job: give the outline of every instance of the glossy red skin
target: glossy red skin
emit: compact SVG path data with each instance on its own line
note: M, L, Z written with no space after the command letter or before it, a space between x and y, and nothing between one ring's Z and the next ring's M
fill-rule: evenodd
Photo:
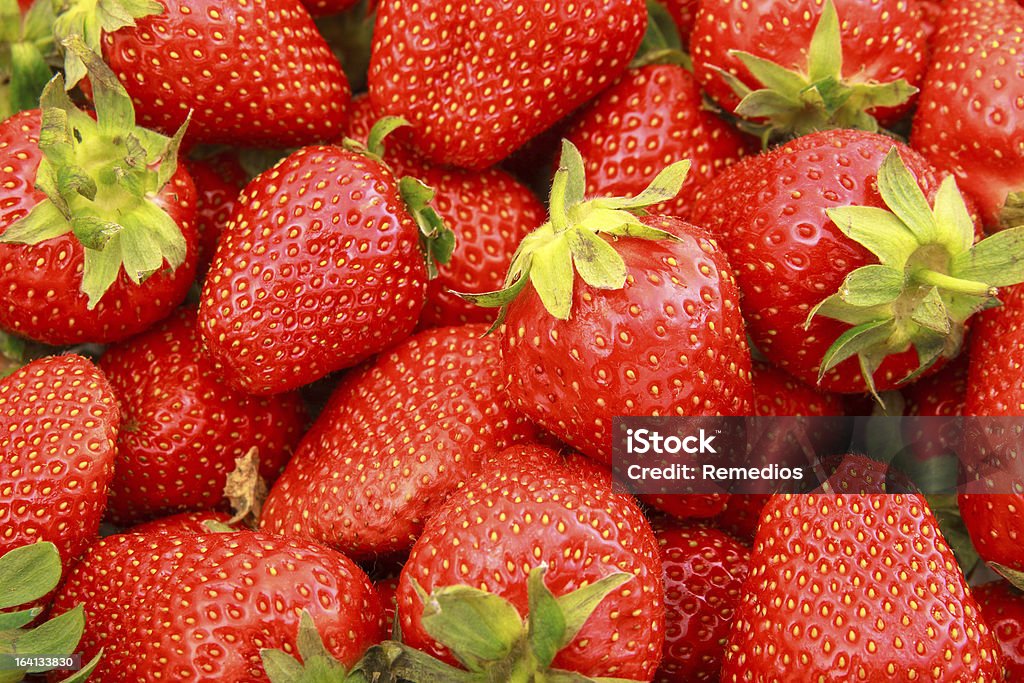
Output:
M187 162L187 168L195 183L197 194L197 204L196 223L199 239L198 246L198 275L205 275L213 258L219 236L223 229L234 213L236 197L248 182L248 176L235 157L225 154L215 159L205 160L191 160Z
M960 187L975 198L986 226L998 226L998 216L1009 192L1024 190L1024 74L1020 67L1020 56L1024 51L1024 36L1018 28L1024 24L1024 7L1011 0L948 0L934 43L933 55L928 75L922 86L919 106L912 126L910 143L936 165L955 173Z
M1017 571L1024 571L1024 517L1020 514L1024 506L1024 495L1017 493L971 493L959 492L958 505L965 526L980 557L987 562L1001 565ZM1010 482L1003 482L1007 487Z
M411 122L414 146L433 162L480 170L495 164L602 90L625 69L642 39L647 21L643 0L578 0L572 3L525 4L518 0L505 0L484 4L460 0L452 4L440 0L383 0L379 4L369 74L369 93L378 112L402 116Z
M394 622L397 610L397 601L396 597L399 583L399 576L374 582L374 587L382 603L385 615L386 628L390 631L393 627Z
M921 21L926 40L930 48L933 48L933 41L939 27L946 0L914 0L921 13Z
M614 246L627 265L627 282L621 290L596 290L577 278L574 284L571 318L562 322L547 312L531 284L510 304L502 336L502 353L511 396L524 414L571 446L605 463L610 462L612 417L619 415L745 415L752 409L749 353L737 304L739 295L723 251L701 230L676 219L656 216L644 218L644 223L667 230L681 239L677 242L620 238Z
M735 539L719 530L697 526L660 523L654 527L663 565L665 587L666 631L663 659L654 679L655 683L675 683L679 681L717 681L720 668L734 613L748 569L750 550Z
M754 361L752 366L755 410L757 415L766 416L837 416L845 414L843 403L840 395L821 392L763 361Z
M235 460L258 448L260 476L271 483L281 471L305 429L307 418L301 397L294 391L267 397L250 396L227 385L201 348L194 309L185 308L149 331L109 348L99 362L119 398L124 424L118 438L117 469L111 488L107 517L116 524L127 525L178 512L227 506L223 493L227 475L236 468Z
M481 293L501 289L513 255L522 239L546 220L548 212L532 191L509 174L497 168L474 171L438 166L417 157L389 135L385 148L385 158L397 176L409 175L419 179L436 191L432 204L457 237L450 263L438 265L438 275L428 283L427 300L419 321L421 328L484 322L490 324L496 316L496 311L467 302L452 292ZM355 99L349 125L349 136L364 142L377 118L368 97L362 96Z
M0 552L0 556L17 547L43 540L56 544L65 567L95 540L107 498L107 489L114 471L115 441L120 423L120 414L115 396L105 377L90 361L74 354L44 358L30 363L0 382Z
M826 215L827 208L855 205L884 207L876 186L877 170L894 145L931 202L943 176L917 153L886 136L861 131L845 130L813 133L727 169L706 187L702 201L715 207L733 187L732 208L718 225L705 225L727 252L742 294L743 311L753 343L771 363L806 383L834 393L864 393L865 387L856 358L848 359L826 374L818 384L818 366L828 348L850 326L818 315L805 332L803 325L811 308L838 289L849 271L878 261L871 253L844 235ZM873 380L879 392L894 388L920 364L915 350L889 355L876 372ZM697 206L697 220L709 214L710 208Z
M299 0L254 0L250 2L205 0L158 0L167 9L161 14L138 19L135 26L102 35L102 54L132 98L139 125L173 135L191 109L193 113L185 138L191 143L212 143L264 147L294 147L333 139L341 132L351 92L343 70Z
M1024 595L1005 580L999 580L974 587L972 592L980 607L984 618L1000 647L1003 665L1007 681L1024 680Z
M672 18L678 32L684 51L688 51L691 35L693 31L699 6L699 0L659 0L659 2L667 8Z
M557 453L538 446L518 447L528 453L520 463L514 448L502 453L503 465L483 473L451 497L428 522L403 569L398 590L398 611L405 643L455 664L455 660L424 631L421 622L422 604L412 585L414 578L427 593L444 586L464 584L490 591L512 602L523 616L528 612L526 589L529 570L547 562L546 586L558 597L619 570L634 574L634 578L603 599L574 640L556 656L552 666L584 674L650 681L660 659L665 627L661 561L650 524L629 496L611 493L606 485L562 464Z
M727 123L706 109L697 83L687 70L677 65L652 65L627 71L620 80L573 117L566 137L577 146L585 162L588 194L615 196L633 196L643 191L663 168L679 160L691 160L691 166L681 192L671 201L651 207L650 213L683 217L687 215L698 188L740 157L749 146L744 137Z
M536 430L512 405L505 392L497 339L484 336L484 324L424 331L346 375L265 501L260 528L273 533L299 536L330 545L360 560L407 551L419 534L425 521L452 492L478 472L483 458L491 452L532 437Z
M1019 378L1021 364L1024 363L1024 286L1018 285L1001 290L999 297L1003 305L980 314L972 331L966 399L964 415L1013 416L1024 415L1024 389Z
M806 54L823 5L813 0L706 0L700 4L690 42L695 75L708 95L729 112L734 111L740 100L713 67L731 72L754 90L762 87L737 58L729 55L730 50L741 50L791 69L795 68L802 72L806 67ZM835 5L841 24L841 39L843 50L843 76L851 82L893 82L903 77L912 86L919 86L926 69L926 37L920 22L920 10L915 4L897 0L836 0ZM869 110L884 125L896 121L912 107L912 98L900 107Z
M148 534L178 535L190 533L195 534L208 534L212 532L206 525L207 522L214 522L227 525L232 516L230 512L211 510L196 511L179 513L133 526L125 530L125 533Z
M195 225L196 198L193 181L180 163L177 171L154 200L180 227L186 243L186 261L171 273L160 271L136 286L123 270L93 310L87 308L88 299L81 289L84 249L71 232L35 245L0 243L0 290L4 293L0 307L0 328L46 344L65 345L87 342L108 343L121 340L146 328L167 315L184 299L195 275L197 254L197 237ZM40 116L39 109L18 113L0 124L0 187L5 188L0 203L0 234L47 197L32 186L42 154L38 147Z
M419 230L398 193L395 177L384 164L334 146L312 146L298 150L256 178L239 195L235 216L224 230L200 298L199 326L204 344L232 386L254 394L277 393L304 385L337 370L352 366L402 340L413 330L425 300L427 273L419 242Z
M998 681L1002 676L998 647L924 498L918 495L820 495L774 496L766 506L751 558L750 570L736 614L720 680L729 683L752 680L792 680L794 667L799 667L799 679L836 682L856 680L887 681L898 671L899 680Z
M730 495L724 509L714 520L715 525L731 534L745 543L752 543L757 533L761 519L761 512L766 504L771 498L773 494L762 494L736 494Z
M125 534L105 538L93 546L71 572L54 602L54 613L61 613L80 603L84 604L86 627L79 648L87 662L103 647L103 656L93 676L107 683L132 683L142 680L189 680L203 683L268 681L260 660L259 648L295 649L301 609L308 609L330 653L351 667L368 647L385 638L383 608L366 574L346 556L310 543L246 531L234 533L182 534Z

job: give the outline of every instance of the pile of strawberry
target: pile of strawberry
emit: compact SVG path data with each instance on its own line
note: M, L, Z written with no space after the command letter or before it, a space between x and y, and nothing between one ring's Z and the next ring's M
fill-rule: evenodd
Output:
M0 377L0 682L37 678L53 681L353 682L1024 681L1024 494L979 491L934 497L890 490L880 464L852 455L811 495L629 495L612 489L612 418L625 415L1024 415L1024 13L1019 0L342 0L0 0ZM937 452L985 442L1004 466L1018 458L1019 435L931 432L913 457L916 474L958 476ZM78 672L40 657L81 653Z

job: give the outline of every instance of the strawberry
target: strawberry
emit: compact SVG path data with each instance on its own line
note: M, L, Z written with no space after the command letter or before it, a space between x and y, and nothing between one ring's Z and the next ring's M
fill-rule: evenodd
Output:
M187 162L187 168L195 184L197 192L196 203L196 225L199 239L198 246L198 273L203 276L209 268L220 234L234 212L236 198L249 180L243 168L235 157L227 154L222 154L215 158L204 160L191 160Z
M617 679L650 680L660 661L664 624L664 612L661 562L650 525L629 496L611 493L606 483L596 482L583 470L563 463L556 452L537 446L511 448L495 457L478 477L455 494L432 515L403 569L398 590L398 612L406 653L419 667L395 672L411 680L423 680L426 672L449 675L428 680L577 680L570 672L588 677L611 676ZM431 670L413 648L464 666L474 672L491 672L471 679L463 673L434 662ZM518 678L502 677L500 671L520 671Z
M655 523L654 531L662 558L665 587L666 629L663 659L654 680L658 683L674 683L678 681L717 681L720 668L734 613L748 569L750 551L726 533L705 527Z
M309 640L302 628L318 627L325 659L331 655L346 667L353 665L367 648L383 638L383 609L369 579L352 561L339 553L305 542L245 531L201 534L125 534L108 537L93 545L71 572L54 602L54 613L61 613L77 602L85 604L86 630L79 648L87 658L104 649L95 679L110 683L147 680L234 681L267 681L264 663L278 661L285 653L267 655L270 648L281 648L287 653L299 651L309 666Z
M742 414L751 409L750 358L737 305L737 291L724 254L704 231L667 216L636 216L646 207L673 198L682 185L687 165L682 161L662 171L645 191L633 198L584 198L584 161L567 140L551 192L551 219L523 240L509 271L504 291L466 297L483 305L501 307L503 359L511 396L521 411L545 429L590 457L609 462L613 415Z
M751 121L744 127L764 138L795 137L822 129L855 127L875 132L882 125L898 120L909 109L925 70L925 39L917 6L902 0L815 0L708 0L700 5L690 42L696 78L711 97L726 110Z
M712 523L745 543L752 543L755 537L761 520L761 512L771 497L771 494L759 493L755 494L734 494L730 495L724 508Z
M181 131L171 140L136 126L128 97L101 60L82 51L96 84L97 104L95 118L73 106L60 75L48 84L41 100L41 110L24 111L0 124L0 233L0 289L5 295L0 307L0 328L49 344L117 341L140 331L168 314L184 299L196 269L195 191L189 174L176 163ZM69 52L85 50L80 41L70 42ZM45 120L44 137L40 143L40 124Z
M200 298L199 324L203 342L231 385L250 393L267 394L303 386L331 372L354 365L400 341L413 330L424 304L428 269L419 245L418 221L434 232L441 221L426 204L432 194L421 184L408 178L399 182L379 157L327 145L301 148L252 180L238 197L235 214L223 232Z
M122 526L177 512L226 506L223 493L227 476L238 458L257 448L260 474L270 482L279 474L304 430L306 419L303 403L296 392L266 397L249 396L228 386L220 377L213 363L202 353L194 310L186 308L151 330L109 348L99 363L117 394L124 423L118 438L117 470L111 487L108 517Z
M1024 285L1005 289L1002 307L981 314L973 332L968 365L968 376L964 415L1015 416L1024 414L1024 388L1018 378L1021 365L1024 361Z
M1021 520L1021 510L1024 506L1024 495L1018 492L999 492L991 493L977 492L973 487L959 493L958 503L963 522L980 557L1009 579L1024 571L1024 551L1021 544L1024 537L1024 524Z
M699 6L699 0L658 0L667 10L672 19L680 39L681 47L684 51L689 51L690 38L693 31Z
M78 34L86 37L93 52L101 53L126 88L144 125L165 132L177 131L191 111L188 141L249 146L282 147L303 145L333 139L341 132L350 95L349 85L338 62L299 0L266 0L219 2L212 0L107 0L102 7L89 0L70 0L53 25L58 38ZM68 83L74 85L86 74L76 53L68 53L64 62Z
M496 168L475 172L433 165L397 145L388 145L384 157L397 175L416 177L435 191L433 206L457 238L450 262L438 266L437 276L428 283L427 301L420 318L420 327L444 326L493 321L493 314L458 297L451 290L480 293L499 288L518 244L526 235L545 220L544 207L529 189L506 172ZM361 96L354 99L348 134L364 144L376 119L369 97Z
M691 166L682 190L674 199L651 208L654 213L681 216L687 215L697 188L744 153L745 143L742 137L724 121L705 109L699 87L688 71L679 65L663 64L646 66L625 72L621 79L573 117L566 138L576 145L586 162L587 193L614 196L627 196L639 193L654 179L660 169L678 159L690 159Z
M222 511L204 510L200 511L178 513L133 526L125 531L128 533L147 534L180 535L189 533L198 534L209 534L213 530L206 524L210 523L228 525L232 517L230 513Z
M374 583L374 587L379 597L384 610L386 626L390 629L393 627L397 609L396 595L399 583L399 576L394 576Z
M327 15L340 13L350 9L359 4L360 0L303 0L302 4L312 16L317 17Z
M824 393L801 382L790 375L762 361L755 361L752 366L752 372L755 413L761 416L834 416L845 415L840 395Z
M95 540L107 498L107 489L114 470L115 443L120 423L117 401L107 380L91 362L79 356L63 354L34 361L0 382L0 555L20 546L40 541L49 541L55 544L65 564L77 557Z
M976 199L986 227L1005 228L1024 224L1024 97L1024 76L1019 57L1024 50L1024 7L1013 0L947 0L938 33L934 40L934 51L911 130L911 144L936 165L954 172L962 188Z
M535 430L512 406L504 391L498 344L496 339L482 338L485 326L474 325L422 331L371 362L346 375L265 502L260 526L268 532L305 537L332 546L358 559L397 553L408 548L421 531L424 522L444 499L479 470L483 458L491 452L532 436Z
M900 680L999 681L1002 675L998 647L924 498L919 495L810 495L774 495L764 511L722 669L722 682L792 680L797 666L800 680L890 680L897 674Z
M484 4L465 1L451 3L434 0L382 0L379 4L369 76L369 93L378 112L405 117L411 124L413 145L433 162L480 170L495 164L602 90L625 69L644 36L646 14L643 0L578 0L570 4L547 5L508 0Z
M854 393L892 389L959 353L967 319L978 310L998 304L996 288L1015 283L1024 273L1012 260L1021 231L974 244L976 225L951 176L943 178L920 155L886 137L862 131L844 130L811 134L724 171L703 193L708 203L716 206L730 187L736 188L735 206L720 224L710 228L726 249L736 272L752 340L769 361L808 384L818 383L828 391Z
M1024 679L1024 594L1005 581L999 580L980 585L974 588L972 592L982 611L982 616L990 628L1000 648L1006 681L1014 681Z

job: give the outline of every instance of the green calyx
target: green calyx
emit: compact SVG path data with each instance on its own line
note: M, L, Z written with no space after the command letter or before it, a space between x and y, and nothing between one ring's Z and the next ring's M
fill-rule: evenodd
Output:
M852 326L833 343L822 360L818 379L847 358L857 357L869 391L876 393L872 377L887 355L901 353L913 346L919 357L919 367L902 381L911 381L941 358L952 358L960 352L966 320L976 312L1000 305L997 288L1024 282L1024 226L1003 231L975 244L974 227L967 208L952 176L943 181L931 206L894 146L878 171L878 190L887 208L856 206L828 209L828 216L845 235L873 253L880 263L864 266L848 274L838 292L819 303L808 316L807 325L818 315L842 321Z
M36 0L26 13L22 14L17 0L0 0L0 120L5 120L17 112L35 108L38 103L40 94L52 75L48 58L54 49L52 26L54 17L51 0Z
M302 609L296 642L296 648L300 659L281 650L265 648L260 651L261 659L268 678L273 683L368 683L368 679L359 671L359 664L350 671L327 650L309 612Z
M1024 226L1024 190L1009 193L999 216L999 228L1004 229Z
M428 634L451 651L465 669L451 667L421 652L396 641L389 641L381 646L392 673L399 679L429 683L627 683L630 679L592 678L573 672L556 669L551 666L558 653L573 641L597 606L610 594L634 577L619 571L561 597L555 597L543 582L547 567L541 566L530 571L527 584L529 613L524 620L513 605L499 596L465 585L445 586L428 595L418 584L414 584L424 606L421 622Z
M630 64L632 69L654 64L667 64L681 66L692 73L693 67L691 57L683 51L682 42L676 25L666 6L657 0L647 0L647 28L639 49Z
M575 272L589 285L598 289L617 290L625 285L627 275L625 261L603 235L616 239L626 237L650 240L678 240L671 233L645 225L640 219L645 208L672 199L681 189L690 165L689 161L677 162L662 170L646 189L634 197L585 197L586 180L583 160L577 148L567 140L563 140L560 164L553 181L549 204L549 220L522 240L514 255L502 289L481 294L457 293L463 298L480 306L500 308L500 314L491 329L495 329L503 322L507 307L522 291L528 283L532 284L547 311L559 320L567 320L571 313Z
M164 7L154 0L62 0L56 20L52 23L53 33L62 45L73 36L79 36L89 50L94 53L101 54L101 37L103 33L111 33L126 27L136 26L136 19L148 16L163 14ZM65 49L64 68L67 89L73 87L90 71L78 50Z
M43 154L34 183L48 197L0 235L0 243L36 244L72 232L84 249L84 270L81 288L88 298L88 308L93 309L118 276L122 267L132 282L139 284L164 267L174 270L186 260L186 243L179 226L154 200L176 171L179 146L188 122L171 139L136 126L131 100L110 69L77 38L73 37L64 43L69 50L77 53L90 70L97 119L76 108L67 95L60 74L48 83L41 98L42 120L39 146Z
M816 131L838 128L854 128L875 132L879 130L878 121L867 111L879 107L893 107L905 102L918 90L903 79L887 83L865 83L842 77L843 56L838 15L832 0L827 0L812 37L804 70L790 69L743 51L734 50L729 53L738 59L761 85L761 89L753 90L734 75L722 69L716 70L741 100L734 113L746 120L741 126L746 131L759 136L765 144L772 140L794 138Z
M75 653L84 629L84 608L79 605L73 609L35 627L31 623L43 612L42 607L37 607L0 613L0 683L15 683L24 679L27 674L44 672L54 668L42 666L26 668L18 665L14 657L63 656ZM40 600L58 586L61 575L61 560L56 546L49 542L40 542L13 549L0 557L0 610L6 610ZM99 662L102 652L69 677L62 683L79 683L87 679Z

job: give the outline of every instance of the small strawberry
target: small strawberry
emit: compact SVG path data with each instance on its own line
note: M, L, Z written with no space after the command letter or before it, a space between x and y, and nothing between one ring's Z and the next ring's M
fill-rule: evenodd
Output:
M235 156L224 154L212 159L187 161L187 168L196 186L196 224L198 235L198 273L203 276L209 268L221 232L234 213L236 197L250 180Z
M104 343L119 340L138 332L167 315L184 299L196 269L195 192L191 178L176 160L182 130L171 140L136 126L129 98L105 65L78 41L68 42L68 48L88 61L97 96L95 117L76 108L66 94L60 75L48 84L41 100L41 110L26 111L0 123L0 224L0 328L47 344Z
M445 2L438 0L382 0L379 5L369 77L369 93L378 112L405 117L411 124L413 145L431 161L479 170L495 164L602 90L625 69L644 36L646 14L643 0L585 0L549 5L508 0L493 3Z
M934 51L911 132L911 144L936 165L954 172L962 188L976 199L986 227L1006 228L1024 224L1024 74L1020 56L1024 51L1024 7L1013 0L947 0L934 45Z
M513 408L505 392L497 339L483 338L486 326L463 326L422 331L366 365L346 375L265 502L260 527L272 533L301 536L332 546L358 559L391 554L406 550L419 534L428 516L453 492L478 472L484 456L533 435L535 428Z
M122 526L177 512L225 506L224 493L226 478L237 460L255 447L261 476L270 482L279 474L305 428L306 414L300 397L295 392L266 397L249 396L228 386L201 349L194 310L186 308L151 330L109 348L99 362L120 401L123 425L118 438L117 469L111 486L108 518Z
M187 680L205 683L232 681L267 681L270 670L303 668L288 655L297 652L311 668L313 656L339 660L335 666L351 667L371 645L383 639L383 609L370 581L358 566L339 553L309 543L246 531L202 534L125 534L103 538L72 568L53 605L57 614L83 602L87 628L79 648L86 658L104 650L95 677L107 683L165 680ZM344 670L329 680L347 681Z
M234 0L226 3L213 0L106 0L101 6L92 0L68 0L53 26L59 38L76 34L84 36L93 52L101 53L129 93L143 125L165 132L177 131L191 111L188 141L249 146L282 147L303 145L333 139L341 132L350 95L349 85L338 62L299 0ZM68 52L64 63L68 83L73 85L86 75L79 56Z
M972 592L982 611L982 616L992 632L1000 648L1006 681L1024 680L1024 593L1014 588L1009 582L999 580L991 582L975 587Z
M723 665L722 682L786 680L877 680L998 681L1002 676L998 647L924 498L919 495L810 495L775 495L765 508Z

